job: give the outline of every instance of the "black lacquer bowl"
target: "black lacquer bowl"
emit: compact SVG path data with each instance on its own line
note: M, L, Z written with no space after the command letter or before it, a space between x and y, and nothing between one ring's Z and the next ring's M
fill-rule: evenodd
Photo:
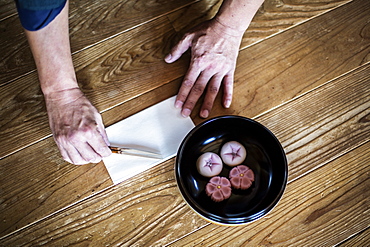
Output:
M192 129L182 142L179 148L175 164L175 172L177 184L181 194L189 206L202 217L213 223L224 225L242 225L254 221L268 213L279 201L286 187L288 175L288 168L285 153L278 139L265 127L256 121L246 118L238 116L221 116L206 121ZM210 178L204 177L198 173L196 166L196 162L199 156L205 152L213 152L219 154L222 145L229 141L237 141L244 145L248 152L247 157L243 164L251 168L254 172L255 176L255 180L250 188L246 190L237 190L233 189L231 197L221 202L213 202L205 192L205 188ZM223 170L219 176L227 177L231 168L223 164Z

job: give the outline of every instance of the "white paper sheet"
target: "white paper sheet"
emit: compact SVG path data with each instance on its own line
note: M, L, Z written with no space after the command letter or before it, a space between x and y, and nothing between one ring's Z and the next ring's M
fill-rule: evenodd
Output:
M162 162L175 156L182 141L187 134L194 126L194 124L191 119L182 117L180 113L180 109L176 109L174 106L175 97L171 97L134 115L106 128L108 138L112 146L133 148L162 154L162 159L149 158L119 154L114 154L103 159L105 165L115 185L150 168Z

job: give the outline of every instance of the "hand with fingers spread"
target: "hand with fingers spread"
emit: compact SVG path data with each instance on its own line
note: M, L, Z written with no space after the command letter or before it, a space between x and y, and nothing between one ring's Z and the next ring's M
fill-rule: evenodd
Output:
M195 105L203 93L205 94L204 100L200 112L200 116L204 118L208 117L220 88L223 87L224 91L223 98L223 107L229 108L232 101L234 74L240 44L244 33L263 0L225 0L214 18L197 26L184 35L182 39L175 45L171 51L165 58L166 63L172 63L178 59L189 49L191 49L191 61L187 72L177 95L175 106L182 109L181 113L185 117L189 116Z
M69 39L69 27L68 22L69 0L57 0L51 3L47 1L31 3L22 0L17 2L18 13L28 39L37 68L41 88L46 100L50 126L57 144L64 159L75 164L83 164L91 162L99 162L101 158L110 154L108 143L101 117L97 111L79 89L74 70ZM170 54L165 58L166 62L171 63L179 59L186 50L191 49L191 62L177 97L176 106L182 109L182 115L189 116L200 96L205 92L205 96L200 115L204 118L208 117L221 86L224 88L223 105L228 108L231 103L233 91L233 80L239 46L244 33L263 0L224 0L216 16L211 20L200 25L188 32L172 50ZM36 6L39 11L31 10Z
M109 142L103 125L101 116L96 109L78 88L71 89L50 93L45 96L45 100L49 118L49 123L56 143L64 159L69 162L78 165L90 163L98 163L102 158L110 155Z
M178 93L175 106L179 108L182 107L182 115L186 117L189 116L196 103L202 94L205 93L205 97L201 109L200 116L204 118L208 117L209 113L212 109L213 103L222 84L224 88L224 94L223 101L224 107L228 108L231 104L233 88L233 77L240 43L242 35L233 36L223 32L224 27L214 19L213 20L203 23L184 35L183 39L175 46L169 56L166 58L166 62L172 62L176 60L187 50L191 47L191 62L189 68Z

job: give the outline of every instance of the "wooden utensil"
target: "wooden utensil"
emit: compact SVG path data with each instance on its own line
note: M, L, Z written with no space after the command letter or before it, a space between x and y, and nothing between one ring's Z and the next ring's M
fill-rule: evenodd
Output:
M122 154L136 156L151 158L162 159L162 155L158 153L147 151L132 148L128 148L114 147L110 146L112 153Z

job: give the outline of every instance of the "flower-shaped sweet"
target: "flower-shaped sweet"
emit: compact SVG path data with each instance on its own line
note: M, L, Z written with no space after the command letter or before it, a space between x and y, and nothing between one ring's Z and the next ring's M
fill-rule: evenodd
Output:
M211 152L207 152L203 154L197 159L197 169L200 174L206 177L210 177L218 175L221 171L223 167L221 158L216 154Z
M240 165L235 167L230 171L229 176L232 188L239 189L245 190L249 188L254 180L254 172L248 167L244 165Z
M247 152L244 146L238 142L234 141L232 141L225 143L222 147L220 153L222 159L225 164L231 166L235 166L241 164L245 159L247 155Z
M216 202L220 202L224 200L229 198L231 195L231 186L230 182L227 178L223 177L216 176L211 178L209 182L206 186L206 194L211 197L212 200Z

